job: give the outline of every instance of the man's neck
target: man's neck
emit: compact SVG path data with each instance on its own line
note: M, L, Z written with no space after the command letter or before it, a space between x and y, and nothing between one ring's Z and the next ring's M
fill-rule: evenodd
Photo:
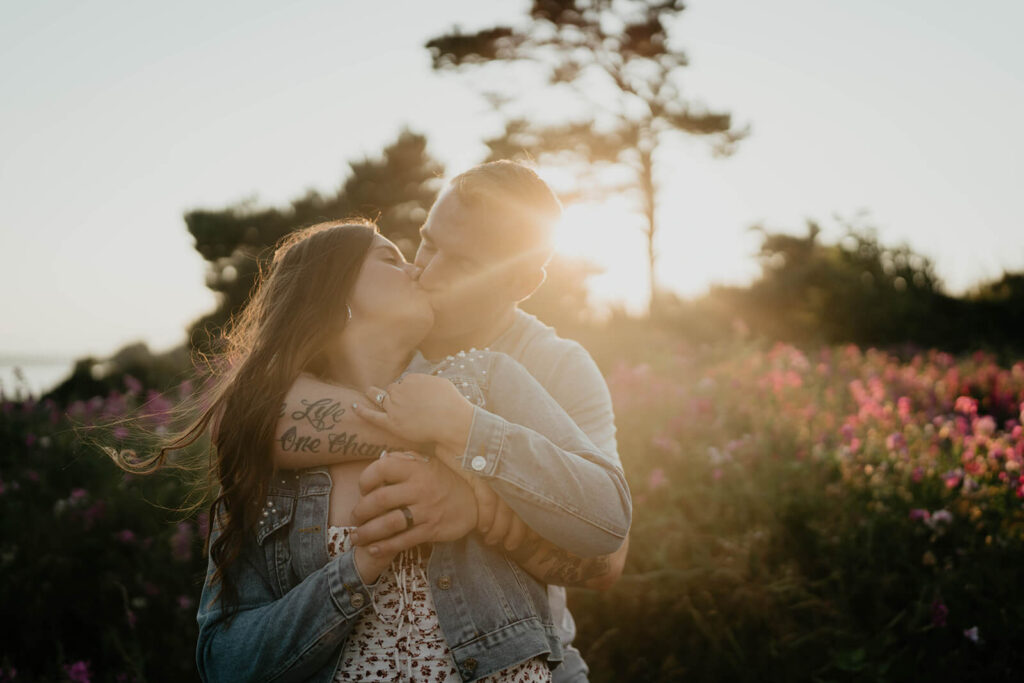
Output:
M485 348L491 344L515 323L517 308L513 306L481 326L462 333L446 336L432 332L419 346L419 350L428 361L435 362L449 355L472 348Z

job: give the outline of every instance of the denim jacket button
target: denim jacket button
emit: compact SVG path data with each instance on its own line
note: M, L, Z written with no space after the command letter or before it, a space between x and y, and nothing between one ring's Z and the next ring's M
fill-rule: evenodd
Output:
M475 671L477 667L477 661L473 658L467 658L463 664L467 672L471 673Z
M487 463L486 459L482 456L479 455L472 458L471 462L471 466L473 470L477 471L481 471L485 468Z
M360 593L355 593L351 595L350 601L352 606L357 609L361 608L364 604L364 596Z
M451 587L451 577L447 575L443 575L438 578L437 584L439 589L444 590L449 590Z

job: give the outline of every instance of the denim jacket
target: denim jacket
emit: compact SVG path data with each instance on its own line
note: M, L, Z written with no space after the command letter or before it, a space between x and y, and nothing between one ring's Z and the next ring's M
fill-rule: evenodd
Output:
M238 588L239 609L229 626L221 603L212 600L219 586L211 583L214 566L211 558L198 611L197 665L202 679L210 681L330 681L341 657L346 638L364 610L370 608L372 587L364 584L356 570L352 550L329 559L326 546L331 478L325 465L299 472L278 472L270 484L263 517L230 570ZM476 407L461 467L483 478L534 531L561 548L583 557L614 553L624 540L631 520L631 499L620 465L597 448L523 367L505 354L473 351L444 360L434 372L451 380ZM440 625L463 680L470 682L540 654L554 667L562 660L561 644L551 618L546 588L498 549L486 545L475 531L455 542L435 543L426 569ZM220 531L214 519L211 542Z

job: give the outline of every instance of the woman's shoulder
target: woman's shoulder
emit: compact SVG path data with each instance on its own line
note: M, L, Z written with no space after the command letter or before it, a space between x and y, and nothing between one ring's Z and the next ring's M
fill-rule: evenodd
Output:
M482 378L500 368L519 366L519 362L506 353L485 348L481 349L472 348L448 356L434 364L428 373L445 377L462 376L477 376Z

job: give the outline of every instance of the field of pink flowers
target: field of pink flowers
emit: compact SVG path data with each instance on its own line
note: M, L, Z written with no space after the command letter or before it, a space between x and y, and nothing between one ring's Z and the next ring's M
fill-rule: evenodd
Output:
M572 601L594 680L678 680L916 680L925 676L984 676L988 681L1016 678L1024 661L1024 598L1018 569L1024 559L1024 362L1002 368L986 353L957 358L934 350L902 358L882 351L851 346L804 351L782 343L769 348L740 343L694 348L663 343L644 363L617 365L608 378L616 410L621 455L631 482L635 507L627 574L613 592L598 595L575 590Z
M957 358L934 350L903 357L853 346L808 350L737 342L696 348L661 339L644 345L642 362L609 364L608 379L616 409L620 453L634 494L634 521L625 576L610 592L570 591L570 600L592 681L719 680L761 681L1016 680L1024 663L1024 597L1019 574L1024 561L1024 362L1000 365L985 353ZM7 395L0 403L0 590L5 617L0 635L0 680L194 680L195 605L205 564L200 552L205 520L176 513L191 487L176 476L126 477L83 434L118 447L144 447L116 418L142 410L156 437L167 430L171 404L192 391L189 385L162 397L129 379L122 391L65 406ZM102 434L79 428L97 421L111 424Z

